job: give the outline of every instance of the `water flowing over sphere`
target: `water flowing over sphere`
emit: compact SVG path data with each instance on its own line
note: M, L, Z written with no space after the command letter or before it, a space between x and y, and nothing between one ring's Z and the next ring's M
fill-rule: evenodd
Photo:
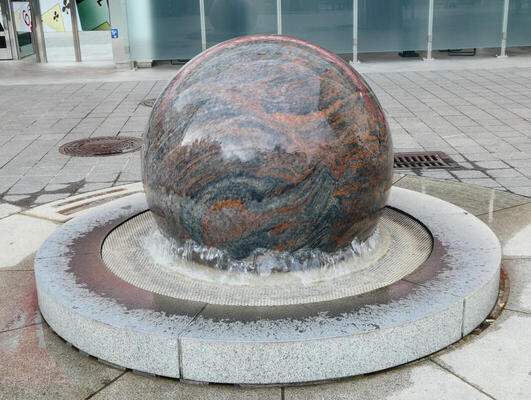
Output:
M332 252L349 245L354 239L363 240L372 234L387 200L392 178L392 144L388 126L380 105L370 88L354 70L335 55L313 44L284 36L249 36L224 42L198 55L180 70L155 103L145 135L142 153L142 175L148 203L162 232L180 241L192 240L201 245L221 249L236 259L246 258L257 248L289 252L309 248Z

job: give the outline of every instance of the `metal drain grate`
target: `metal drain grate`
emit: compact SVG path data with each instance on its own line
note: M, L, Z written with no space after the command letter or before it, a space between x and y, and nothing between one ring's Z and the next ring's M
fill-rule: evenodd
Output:
M59 148L59 152L65 155L81 157L102 156L116 155L136 151L140 149L142 145L142 139L134 137L127 137L95 137L77 140L63 145Z
M155 102L156 102L156 98L148 98L150 99L146 99L140 103L142 105L148 107L153 107Z
M406 153L395 153L394 158L394 168L399 169L410 169L421 168L425 169L442 168L450 168L459 167L459 165L446 154L442 152L410 152Z

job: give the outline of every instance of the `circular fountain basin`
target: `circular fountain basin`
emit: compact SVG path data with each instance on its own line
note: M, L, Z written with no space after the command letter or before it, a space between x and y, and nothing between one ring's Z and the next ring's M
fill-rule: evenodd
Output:
M373 250L362 262L340 265L324 274L314 271L295 273L274 273L265 277L251 274L241 275L183 263L178 268L155 262L148 251L137 251L148 236L151 217L143 194L133 195L94 209L64 224L41 247L34 262L40 309L48 324L63 338L80 349L102 360L139 371L193 381L248 384L280 384L319 381L372 372L405 363L433 353L457 341L480 324L494 306L498 293L501 252L498 240L486 225L461 208L427 195L394 187L380 225L381 245Z

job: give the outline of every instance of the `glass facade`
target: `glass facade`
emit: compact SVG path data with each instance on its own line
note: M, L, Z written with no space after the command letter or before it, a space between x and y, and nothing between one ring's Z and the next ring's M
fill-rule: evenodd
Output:
M432 31L432 49L451 49L501 47L505 0L178 0L127 0L127 14L131 57L133 61L172 59L190 59L203 49L234 37L252 34L275 34L279 32L311 41L337 53L352 53L356 43L358 52L378 52L428 49L430 18L430 4L433 8ZM510 0L507 35L507 46L531 46L531 0ZM202 32L201 15L204 9L204 29Z
M502 36L502 32L504 0L435 0L434 5L433 49L458 49L477 48L500 47Z
M300 38L312 42L336 53L347 53L352 52L353 14L353 0L282 0L282 18L283 34Z
M510 0L509 6L508 23L508 29L507 46L529 46L531 41L531 0Z
M380 52L410 50L425 50L427 46L428 24L428 0L359 0L358 24L359 52Z
M277 34L276 0L264 0L260 1L252 0L205 0L205 12L206 30L207 48L216 44L234 37L256 34Z
M127 9L128 29L132 61L188 59L201 52L201 33L199 0L127 0Z

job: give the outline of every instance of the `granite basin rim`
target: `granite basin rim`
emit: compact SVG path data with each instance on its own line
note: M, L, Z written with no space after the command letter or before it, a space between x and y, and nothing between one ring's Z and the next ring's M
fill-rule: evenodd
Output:
M414 273L388 286L361 296L312 304L277 307L254 307L222 306L176 300L133 287L102 268L100 252L102 241L114 227L146 208L145 195L136 194L93 209L59 228L41 247L35 261L35 271L39 303L44 318L57 333L78 348L103 360L136 370L176 378L207 382L253 384L273 384L313 382L367 373L405 363L430 354L458 340L472 330L488 315L497 298L501 252L498 240L486 225L462 209L427 195L393 187L388 205L408 214L422 222L434 237L434 250L429 259ZM439 215L425 211L444 204ZM420 202L427 207L416 207Z

